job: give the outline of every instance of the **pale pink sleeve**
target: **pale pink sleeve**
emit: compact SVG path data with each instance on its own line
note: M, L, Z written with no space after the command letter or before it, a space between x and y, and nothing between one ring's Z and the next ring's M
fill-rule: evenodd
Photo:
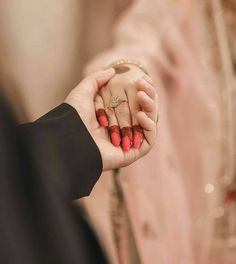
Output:
M161 58L161 41L160 42L161 35L170 16L170 12L167 8L169 1L145 0L135 0L122 14L114 26L113 35L113 45L110 49L105 51L94 58L88 64L85 68L86 73L101 69L102 68L119 59L131 59L140 61L147 69L150 73L154 73L156 66Z

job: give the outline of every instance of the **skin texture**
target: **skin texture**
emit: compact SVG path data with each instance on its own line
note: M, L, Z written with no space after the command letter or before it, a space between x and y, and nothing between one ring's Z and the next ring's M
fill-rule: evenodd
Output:
M137 99L137 95L138 87L135 81L140 78L143 78L143 89L153 91L153 83L150 77L144 74L143 71L134 65L128 64L122 64L114 68L116 75L109 81L107 85L100 90L99 95L96 96L95 101L95 107L97 110L97 119L101 126L106 126L108 121L109 132L112 144L117 147L120 145L125 152L129 151L131 147L138 149L141 147L144 136L143 132L139 125L137 118L137 114L140 109ZM110 96L118 96L123 102L114 108L110 108ZM104 112L106 113L106 118L104 113ZM121 134L121 140L119 139Z
M138 87L138 92L136 92L137 102L140 106L142 110L136 113L136 119L142 128L145 137L142 146L138 149L131 148L129 152L124 152L120 146L116 148L111 144L107 129L99 125L96 119L96 114L94 110L94 101L92 100L100 89L110 81L115 73L113 68L108 70L94 73L85 78L79 85L70 92L65 101L76 109L81 118L94 140L100 150L103 162L103 170L109 170L129 165L149 152L154 144L157 132L157 96L155 92L153 97L151 97L143 91L145 89L144 86L147 82L142 78L136 81L135 87ZM130 129L123 127L123 136L130 138L132 134ZM109 129L119 134L117 128ZM149 100L152 102L151 106L147 107Z

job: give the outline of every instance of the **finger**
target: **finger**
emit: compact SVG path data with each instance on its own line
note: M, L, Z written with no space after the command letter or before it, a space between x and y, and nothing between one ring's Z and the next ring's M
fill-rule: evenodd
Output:
M132 146L133 138L133 134L132 127L130 126L126 127L123 127L121 130L122 144L122 148L125 152L129 151Z
M96 113L96 116L99 123L102 127L107 127L108 125L108 121L106 113L104 108L104 104L102 98L98 93L95 97L95 101L94 101Z
M146 74L143 76L143 80L144 79L152 85L154 84L154 82L150 76Z
M94 97L98 90L99 89L103 87L114 75L115 74L115 70L113 68L109 68L109 69L102 71L96 72L89 75L81 82L82 87L84 88L84 93L85 91L87 95L92 96Z
M157 122L158 116L158 110L157 101L152 100L145 92L141 91L140 90L137 94L137 99L138 103L142 109L147 115L150 118L155 122Z
M100 94L102 98L108 120L108 124L109 128L108 127L108 132L110 136L111 141L114 146L119 146L121 142L120 130L119 127L118 122L116 117L115 112L113 108L110 108L110 101L111 95L110 91L107 86L105 86L100 90Z
M109 125L108 133L109 133L112 144L117 147L120 146L121 141L120 130L118 125L111 125L110 127Z
M128 101L126 94L124 90L120 90L120 92L118 95L114 90L112 93L113 96L118 96L120 99L122 103L121 103L116 107L115 108L115 112L118 123L121 131L122 141L122 147L124 151L129 151L133 143L133 137L132 126L130 110L129 108Z
M92 73L90 78L94 78L97 84L97 87L100 88L104 86L114 75L115 74L115 70L112 68L110 68L108 69L94 73Z
M137 79L136 85L137 83L137 90L140 91L144 91L151 99L156 100L157 94L157 93L154 86L148 80L149 77L144 76L144 77L138 80Z
M134 125L133 128L133 147L137 149L139 149L141 147L144 137L144 135L142 127L139 125Z
M145 137L148 143L148 144L152 146L154 144L157 132L157 128L156 123L152 120L142 111L139 111L137 115L137 120L138 120L140 125L143 129Z
M137 119L137 114L139 110L139 107L137 102L136 93L135 89L130 89L130 86L126 91L127 96L129 104L129 108L130 110L132 123L133 135L133 147L137 149L139 149L142 143L144 137L142 129L139 125Z

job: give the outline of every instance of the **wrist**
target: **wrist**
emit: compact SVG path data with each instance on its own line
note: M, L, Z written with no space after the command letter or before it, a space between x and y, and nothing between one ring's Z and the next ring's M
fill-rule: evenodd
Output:
M130 59L124 60L126 59L122 59L115 61L108 65L106 68L110 68L111 67L115 69L120 67L122 66L126 66L130 68L136 70L134 69L138 69L140 70L145 74L149 75L147 69L145 68L143 64L138 61L134 60L128 60Z

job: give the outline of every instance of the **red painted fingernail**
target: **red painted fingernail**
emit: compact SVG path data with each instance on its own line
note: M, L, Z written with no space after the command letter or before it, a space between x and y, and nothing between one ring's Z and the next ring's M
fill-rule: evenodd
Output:
M108 126L108 122L105 110L103 109L99 109L96 111L96 115L99 122L102 127L104 127Z
M131 147L133 143L133 132L131 127L124 127L121 129L122 139L122 147L124 151L128 151Z
M130 142L130 147L132 147L133 143L133 134L131 129L131 132L129 136Z
M111 134L111 140L113 145L115 146L119 146L121 141L120 135L114 132L114 133Z
M138 125L137 125L133 127L134 135L134 139L133 146L135 149L139 149L140 148L143 141L144 136L143 133L142 128Z
M133 142L133 134L132 127L123 127L121 130L122 137L127 136L129 137L130 143L130 148L132 146Z
M128 136L124 136L126 137L122 137L122 146L123 150L127 152L128 151L129 151L131 146L130 139Z
M109 133L111 140L112 144L115 146L119 146L121 141L120 132L119 127L115 125L110 127L109 128Z
M143 140L143 139L142 135L137 133L134 137L134 141L133 146L135 149L139 149Z
M106 117L107 116L102 116L99 118L99 122L102 127L107 127L108 125L108 121Z

